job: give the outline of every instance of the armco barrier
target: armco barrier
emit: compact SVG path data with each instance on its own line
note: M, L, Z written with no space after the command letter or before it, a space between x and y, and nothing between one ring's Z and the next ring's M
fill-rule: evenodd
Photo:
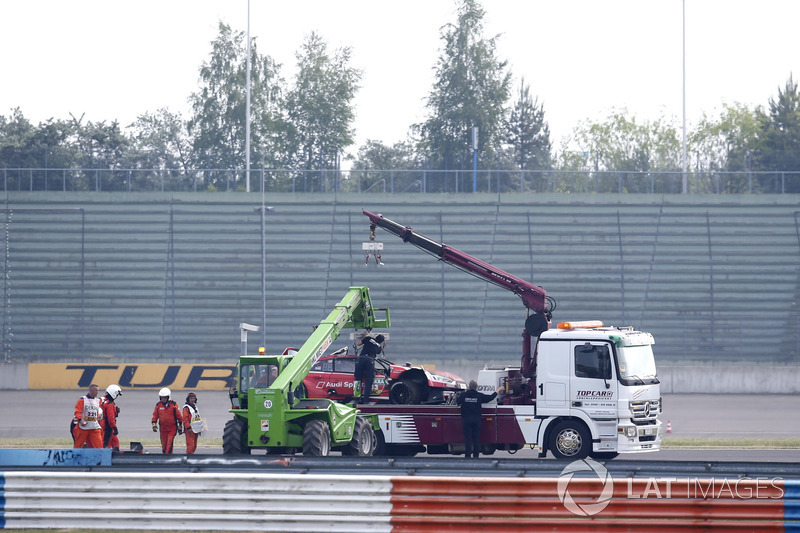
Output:
M480 531L527 532L544 530L571 531L719 531L800 531L800 482L775 479L694 479L688 478L614 479L608 491L608 480L573 478L565 489L562 478L461 478L271 474L84 472L10 472L1 473L0 527L12 529L41 528L153 530L302 531ZM575 510L587 510L586 517L576 514Z
M611 490L604 492L605 486L599 479L570 479L567 489L575 511L588 511L584 516L570 510L559 490L559 478L522 479L480 478L460 479L405 477L392 479L392 525L398 531L480 531L527 532L540 530L575 531L635 531L661 532L709 530L724 531L800 531L800 482L768 479L658 478L643 479L618 478L611 481Z
M0 525L5 528L137 530L230 531L303 531L390 531L391 504L390 499L391 477L355 476L244 474L91 472L3 472Z

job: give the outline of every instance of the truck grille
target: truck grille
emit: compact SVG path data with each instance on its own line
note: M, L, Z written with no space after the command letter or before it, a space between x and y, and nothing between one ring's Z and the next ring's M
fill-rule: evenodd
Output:
M660 404L659 400L646 400L644 401L635 401L630 403L630 408L633 416L632 419L635 422L639 422L656 420L658 416L660 408Z

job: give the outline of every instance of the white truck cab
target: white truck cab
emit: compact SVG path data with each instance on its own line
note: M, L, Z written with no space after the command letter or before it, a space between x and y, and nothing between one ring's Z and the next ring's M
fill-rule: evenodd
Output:
M651 334L635 330L631 327L607 327L597 321L561 322L557 328L544 331L537 340L534 362L535 372L535 417L540 421L536 441L541 454L550 451L558 458L581 458L590 455L596 458L611 458L620 453L659 451L662 435L661 424L658 418L661 408L660 388L652 347L655 342ZM503 385L514 369L484 369L479 375L479 389L487 391Z

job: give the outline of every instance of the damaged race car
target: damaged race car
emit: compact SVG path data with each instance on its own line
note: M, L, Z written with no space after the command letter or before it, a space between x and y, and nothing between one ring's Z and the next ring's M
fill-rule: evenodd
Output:
M420 365L404 364L396 364L379 356L375 362L375 374L370 398L372 402L400 404L443 404L454 403L456 394L467 389L466 382L460 377L448 372L432 369L427 369ZM346 347L321 357L303 381L304 395L308 398L329 398L335 401L349 402L353 399L355 365L358 355L348 353Z

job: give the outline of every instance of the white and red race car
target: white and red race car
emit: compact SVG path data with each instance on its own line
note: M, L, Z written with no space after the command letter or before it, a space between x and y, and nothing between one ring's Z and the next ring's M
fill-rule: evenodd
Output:
M451 373L408 363L400 365L383 358L377 358L375 364L375 375L370 398L372 402L400 404L445 404L453 402L457 393L467 389L466 382L460 377ZM303 382L304 392L307 398L329 398L336 401L349 401L353 398L354 374L357 355L346 353L346 348L330 354L326 354L316 362Z

